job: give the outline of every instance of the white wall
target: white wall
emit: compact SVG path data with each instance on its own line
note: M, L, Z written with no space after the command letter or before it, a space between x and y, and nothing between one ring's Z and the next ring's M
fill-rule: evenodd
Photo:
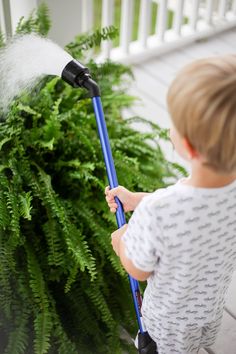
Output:
M5 28L8 27L8 34L11 35L15 30L20 18L23 16L27 18L33 10L37 8L38 4L45 2L49 8L49 12L52 23L51 29L49 33L49 38L50 38L62 46L63 46L72 40L77 34L81 32L82 25L82 21L81 8L82 1L89 1L87 0L0 0L0 25L2 28L3 32L5 32ZM4 13L3 2L6 2L9 14ZM5 26L5 22L7 22L7 26Z
M62 46L63 46L72 40L81 30L81 18L82 18L80 9L81 7L81 0L44 0L44 2L48 5L50 13L50 17L52 21L52 25L51 29L49 33L49 38L50 38ZM43 2L43 0L40 0L39 2Z

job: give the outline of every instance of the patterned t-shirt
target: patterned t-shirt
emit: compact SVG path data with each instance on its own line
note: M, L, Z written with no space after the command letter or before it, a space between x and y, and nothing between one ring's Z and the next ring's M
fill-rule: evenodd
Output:
M180 182L170 187L156 191L143 199L135 210L129 222L127 230L123 237L126 247L126 255L138 269L149 272L153 272L148 281L144 296L142 309L143 319L149 333L155 338L156 327L164 324L181 325L182 328L192 326L204 326L215 321L223 310L225 294L230 282L232 274L236 267L236 180L231 184L221 188L195 188Z

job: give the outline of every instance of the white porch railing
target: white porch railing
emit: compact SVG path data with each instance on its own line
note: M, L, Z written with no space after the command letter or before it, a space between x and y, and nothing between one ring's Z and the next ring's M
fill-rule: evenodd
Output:
M140 0L138 32L138 39L134 41L131 40L131 35L134 13L134 0L121 0L122 13L120 27L121 33L119 46L114 48L111 44L106 44L102 47L101 58L108 57L112 59L128 63L135 63L179 47L195 40L210 36L236 26L236 0L231 1L223 0L207 0L203 1L197 0ZM113 17L114 5L110 4L114 1L103 1L103 14L106 13L102 18L102 26L113 23L112 19ZM158 4L155 25L155 33L150 35L152 3ZM173 18L170 29L167 25L169 15ZM108 2L111 8L106 8Z
M135 63L182 46L197 39L203 38L236 26L236 0L120 0L120 4L119 9L116 0L102 0L99 2L96 0L69 0L70 6L69 8L64 0L53 1L51 0L44 0L49 6L52 15L54 28L52 38L62 45L77 33L89 31L95 27L95 22L101 24L101 28L114 24L115 10L120 12L120 22L119 26L120 33L118 46L114 47L114 42L108 41L104 42L101 48L100 60L109 57L114 60L118 60L128 63ZM3 31L12 26L12 32L20 16L27 16L37 5L40 1L36 0L0 0L0 25ZM138 20L137 38L133 41L132 36L135 24L136 26ZM102 7L99 12L101 17L98 20L98 6ZM10 4L7 9L6 3Z

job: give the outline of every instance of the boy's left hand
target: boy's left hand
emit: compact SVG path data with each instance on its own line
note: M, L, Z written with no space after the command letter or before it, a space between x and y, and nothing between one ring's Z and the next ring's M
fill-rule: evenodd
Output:
M122 235L124 234L128 226L128 224L124 224L122 227L112 233L111 236L112 240L111 241L113 248L117 256L120 256L120 243Z

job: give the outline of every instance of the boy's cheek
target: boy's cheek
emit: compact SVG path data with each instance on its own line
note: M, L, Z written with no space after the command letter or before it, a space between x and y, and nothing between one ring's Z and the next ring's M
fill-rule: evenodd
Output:
M176 149L177 151L180 141L178 140L180 140L177 133L176 129L172 126L171 127L169 132L169 136L172 144L175 150Z
M173 126L170 128L170 132L169 134L172 145L175 150L182 158L186 159L186 149L184 147L181 136L178 133L174 127Z

